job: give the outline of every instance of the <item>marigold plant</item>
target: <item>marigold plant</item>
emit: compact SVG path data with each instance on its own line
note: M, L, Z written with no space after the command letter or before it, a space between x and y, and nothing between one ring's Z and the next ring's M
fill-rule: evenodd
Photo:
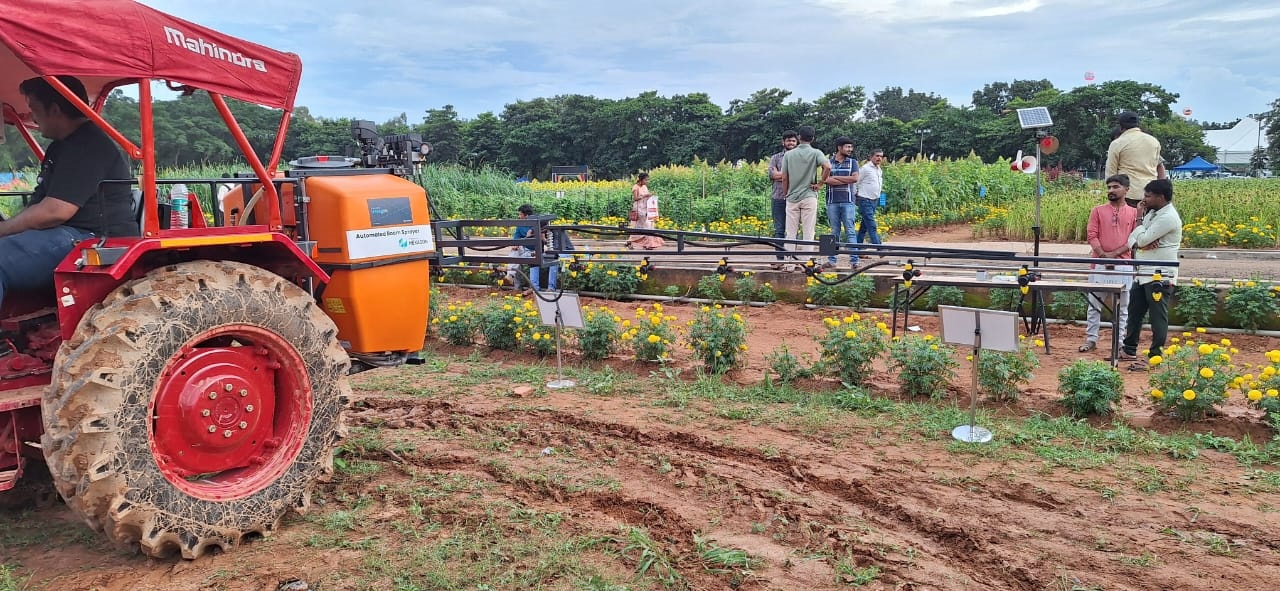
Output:
M631 345L638 360L653 362L666 362L671 360L671 350L676 337L676 330L673 326L677 318L666 314L662 303L654 303L649 307L637 307L634 320L630 320L630 326L625 326L619 339Z
M1171 412L1184 421L1202 419L1229 397L1231 388L1237 385L1235 372L1228 344L1188 341L1165 346L1162 355L1150 357L1151 370L1149 381L1150 386L1149 395L1157 409Z
M941 398L945 396L945 389L949 380L955 377L954 368L958 366L954 349L931 335L908 335L896 339L889 346L890 359L897 372L897 379L904 393L913 396L929 396L933 398Z
M514 296L505 296L501 298L494 298L484 304L477 313L476 321L481 334L490 348L502 350L515 350L521 341L517 334L526 322L524 318L531 314L533 318L533 325L537 323L537 313L533 304ZM522 322L517 322L515 318L521 318Z
M1017 401L1022 386L1030 382L1034 369L1040 366L1038 357L1032 346L1043 346L1043 341L1037 339L1031 342L1023 338L1023 343L1017 351L1010 352L998 351L980 351L978 366L979 387L992 398L999 401Z
M818 338L821 348L821 354L818 366L823 373L838 376L843 383L853 386L862 385L869 373L873 361L885 352L888 329L862 319L859 314L854 313L840 318L826 317L823 321L827 329L826 334Z
M1240 392L1244 394L1250 405L1265 411L1273 424L1280 424L1280 389L1280 350L1271 350L1266 352L1267 363L1251 368L1254 373L1248 373L1235 377L1233 383Z
M711 373L722 373L741 364L747 350L746 339L746 324L740 314L727 309L702 306L689 323L688 336L688 344L695 354L702 360L704 368Z
M1268 322L1273 322L1280 314L1280 300L1275 289L1268 283L1257 279L1251 279L1244 281L1236 281L1226 294L1224 301L1224 310L1230 318L1249 333L1255 333Z
M1090 415L1106 415L1111 413L1113 405L1119 401L1123 395L1124 387L1123 379L1118 370L1106 362L1093 360L1078 360L1058 371L1058 390L1062 397L1060 401L1074 417L1082 417Z
M617 351L620 336L625 324L625 328L629 329L631 325L630 321L625 321L607 308L603 307L594 308L589 306L582 306L584 326L576 331L577 343L583 358L589 360L602 360Z
M475 343L477 328L476 316L473 302L468 301L460 304L450 303L446 305L439 315L433 319L431 323L438 335L450 345L461 346L467 346Z
M1188 326L1201 327L1211 326L1212 318L1217 313L1217 293L1214 285L1206 283L1198 279L1194 279L1189 283L1179 284L1176 288L1173 313L1182 318L1182 323Z

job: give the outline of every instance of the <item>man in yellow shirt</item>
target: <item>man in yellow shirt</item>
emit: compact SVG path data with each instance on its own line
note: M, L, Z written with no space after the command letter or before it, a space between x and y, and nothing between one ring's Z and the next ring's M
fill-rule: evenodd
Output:
M1131 111L1124 111L1118 115L1117 122L1121 132L1109 145L1105 169L1105 178L1120 174L1127 175L1130 179L1130 186L1142 190L1151 180L1168 178L1161 157L1161 145L1157 139L1141 130L1138 126L1140 120L1138 115ZM1136 205L1135 200L1129 200L1131 205Z

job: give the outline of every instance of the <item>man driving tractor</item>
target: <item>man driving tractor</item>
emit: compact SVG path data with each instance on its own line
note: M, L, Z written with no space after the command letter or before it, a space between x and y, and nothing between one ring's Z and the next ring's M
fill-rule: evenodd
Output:
M43 137L53 140L42 159L38 180L29 204L12 218L0 221L0 305L7 290L17 289L32 290L52 287L54 269L78 241L94 236L137 236L139 231L133 212L129 184L99 184L103 181L128 179L132 177L126 156L113 140L43 78L26 79L19 88ZM58 80L87 104L87 93L81 81L71 76L59 76Z

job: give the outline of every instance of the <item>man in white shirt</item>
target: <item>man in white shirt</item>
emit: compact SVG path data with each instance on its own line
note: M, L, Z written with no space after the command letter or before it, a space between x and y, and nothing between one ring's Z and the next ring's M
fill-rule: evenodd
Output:
M1164 267L1153 265L1143 265L1142 261L1176 261L1182 237L1182 220L1172 204L1173 189L1169 179L1158 179L1146 184L1143 199L1137 210L1142 222L1131 233L1127 242L1137 265L1137 279L1132 286L1125 337L1120 358L1132 361L1129 370L1146 371L1148 362L1137 358L1137 347L1144 316L1148 315L1152 331L1152 342L1146 358L1161 355L1166 341L1168 329L1168 301L1164 296L1168 294L1176 280L1176 267Z
M858 211L860 219L856 242L863 243L868 237L871 244L881 244L881 240L878 234L875 218L876 210L883 187L883 172L881 165L884 151L877 149L872 151L871 157L859 170L859 178L856 190Z

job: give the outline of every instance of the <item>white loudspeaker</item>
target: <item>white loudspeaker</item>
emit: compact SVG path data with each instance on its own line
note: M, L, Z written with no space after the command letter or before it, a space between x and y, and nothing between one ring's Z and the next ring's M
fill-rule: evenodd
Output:
M1022 158L1019 162L1019 169L1026 174L1032 174L1036 173L1038 166L1037 158L1029 155Z

